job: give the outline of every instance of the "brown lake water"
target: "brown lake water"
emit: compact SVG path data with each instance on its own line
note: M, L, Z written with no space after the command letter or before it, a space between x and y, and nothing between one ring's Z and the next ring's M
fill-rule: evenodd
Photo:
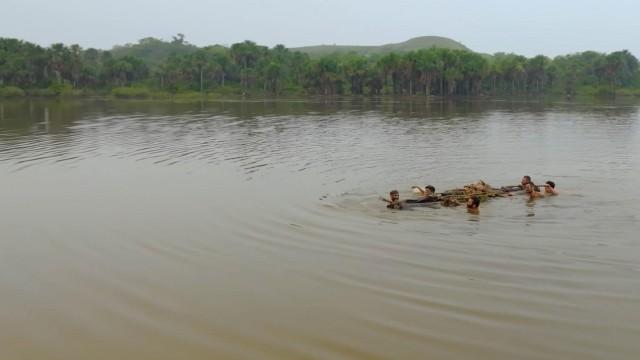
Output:
M0 100L0 359L7 359L519 359L638 359L640 352L640 108L637 103L537 101L487 99L440 101L341 100L335 101L218 102L189 104L90 100L76 101ZM526 173L537 183L554 180L561 195L529 203L521 196L483 202L479 216L467 214L464 209L430 206L401 211L388 211L378 198L397 188L404 198L411 197L410 186L432 184L440 191L482 179L494 185L517 184Z

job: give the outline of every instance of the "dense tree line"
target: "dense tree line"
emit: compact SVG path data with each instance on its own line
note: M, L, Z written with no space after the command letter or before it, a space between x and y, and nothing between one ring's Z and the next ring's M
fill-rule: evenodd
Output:
M68 84L76 88L93 88L111 86L126 86L146 79L149 75L149 68L139 59L128 56L115 59L110 52L93 49L82 49L78 45L66 46L62 44L54 44L47 49L34 44L14 39L6 39L0 38L0 85L11 85L26 89L43 88L57 84Z
M311 58L303 53L291 51L281 45L269 48L247 41L227 47L217 45L199 48L185 42L182 35L168 42L150 38L141 40L138 51L163 53L157 47L167 43L171 46L162 60L146 61L133 55L114 56L112 52L94 49L83 49L77 45L54 44L46 48L16 39L0 38L0 87L13 86L28 90L64 86L80 89L109 89L117 87L145 86L155 90L174 92L185 90L205 92L228 88L244 92L259 90L272 94L287 92L328 95L352 94L357 95L379 95L383 94L410 95L542 94L551 92L573 94L582 87L589 86L612 92L619 87L640 87L640 78L637 59L626 50L605 54L591 51L550 58L541 55L531 58L513 54L500 53L490 56L463 50L435 48L373 56L346 54Z

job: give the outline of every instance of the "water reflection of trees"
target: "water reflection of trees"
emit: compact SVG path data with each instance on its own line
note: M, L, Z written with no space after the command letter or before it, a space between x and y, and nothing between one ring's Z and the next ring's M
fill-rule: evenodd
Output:
M195 158L221 161L227 159L248 170L281 162L303 168L310 157L321 161L327 166L340 157L354 156L363 151L377 154L381 160L388 155L379 149L391 148L412 153L412 148L424 141L430 141L430 156L449 157L435 146L455 153L455 144L462 144L463 139L454 138L451 134L463 133L485 142L499 142L507 122L522 117L532 120L508 129L520 137L527 133L544 135L553 129L550 111L564 119L581 119L586 125L575 131L586 131L590 121L606 122L612 126L604 130L625 145L634 134L619 132L634 126L638 107L633 104L558 102L542 99L515 99L467 98L442 100L436 99L415 99L361 98L319 98L302 101L297 100L236 102L229 101L185 103L146 101L69 100L40 100L28 99L0 101L0 139L5 150L20 142L20 138L30 136L43 145L37 148L39 152L54 151L65 154L113 144L122 149L112 155L160 161ZM5 154L5 160L20 153L17 149ZM369 164L348 161L351 166L373 166ZM498 155L486 152L487 157Z
M225 114L234 118L247 119L259 117L304 115L313 114L324 115L342 112L375 112L387 116L394 116L428 118L445 118L474 115L497 111L525 113L543 113L551 109L557 112L598 113L609 117L624 116L638 111L638 101L619 101L614 103L606 100L593 100L586 102L566 102L540 98L530 99L506 98L457 98L452 99L424 98L315 98L304 100L226 101L185 103L173 102L145 101L122 101L75 99L45 100L41 99L0 100L0 129L26 134L33 130L33 125L44 122L45 112L49 113L49 131L54 132L63 131L76 121L107 116L115 116L132 114L156 116L166 116L192 114Z

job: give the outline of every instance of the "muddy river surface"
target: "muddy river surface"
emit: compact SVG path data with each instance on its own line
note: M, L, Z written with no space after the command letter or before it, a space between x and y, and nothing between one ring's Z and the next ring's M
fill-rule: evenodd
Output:
M215 102L186 104L136 101L64 100L0 100L0 359L211 359L637 359L640 355L640 113L638 103L480 99L447 101L346 99L342 100ZM522 196L484 201L479 215L469 215L464 209L429 206L400 211L389 211L378 198L397 188L403 198L415 197L410 186L433 184L439 192L481 179L495 186L517 184L523 175L531 175L536 183L554 180L560 196L529 202Z

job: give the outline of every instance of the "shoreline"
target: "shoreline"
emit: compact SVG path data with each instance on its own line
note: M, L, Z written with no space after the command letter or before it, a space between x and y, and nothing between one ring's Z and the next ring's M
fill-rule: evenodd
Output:
M449 96L433 95L429 96L411 95L332 95L294 94L277 96L261 94L231 95L223 95L212 93L204 94L187 92L174 94L166 93L157 93L146 96L119 96L112 94L86 93L78 94L41 95L26 94L18 96L0 96L0 101L25 100L55 100L59 101L70 100L130 101L149 102L213 102L218 101L241 102L277 102L281 101L310 102L322 101L327 102L358 101L389 102L435 103L455 101L493 100L498 101L568 101L573 102L590 101L617 102L615 101L640 99L640 88L637 93L622 92L615 95L603 96L580 94L573 96L564 96L559 94L511 95L459 95Z

